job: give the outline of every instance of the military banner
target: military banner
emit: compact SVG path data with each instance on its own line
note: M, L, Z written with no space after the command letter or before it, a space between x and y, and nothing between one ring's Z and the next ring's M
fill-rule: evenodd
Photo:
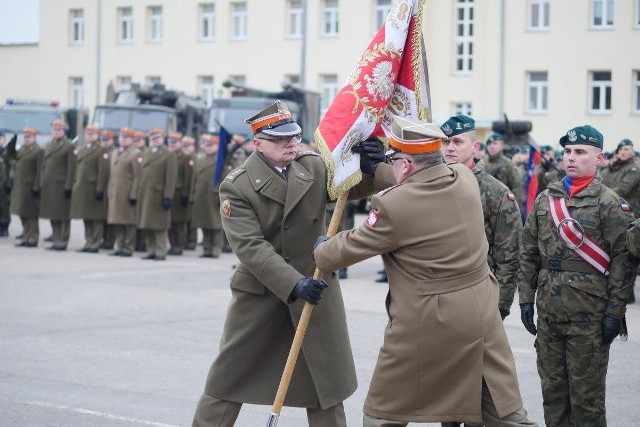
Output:
M359 168L359 155L350 152L353 145L371 136L388 137L390 133L390 126L393 115L431 120L430 100L427 65L422 32L422 11L425 0L394 0L389 13L384 23L359 59L346 84L341 89L324 115L315 134L315 141L327 167L328 175L328 193L333 200L358 183L362 177Z

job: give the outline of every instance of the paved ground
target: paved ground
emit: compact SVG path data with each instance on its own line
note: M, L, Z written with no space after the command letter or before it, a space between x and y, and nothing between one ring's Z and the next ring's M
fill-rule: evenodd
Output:
M188 426L203 388L209 366L215 356L230 294L228 284L236 258L231 254L216 260L198 258L195 251L163 262L141 261L139 256L127 259L74 252L82 246L83 227L80 221L73 221L70 251L62 253L46 251L44 242L36 249L14 248L14 237L0 238L0 426ZM349 426L361 426L361 409L378 352L386 319L383 302L387 286L373 283L382 261L374 258L349 268L349 278L342 283L359 383L358 391L345 402ZM640 371L637 364L640 359L640 309L636 305L629 307L628 318L631 340L625 343L617 341L612 346L607 388L609 426L640 426ZM522 328L517 311L504 322L515 356L525 406L533 419L543 425L542 406L532 337ZM237 425L241 427L265 426L271 407L245 405ZM284 408L278 426L297 427L307 425L304 410ZM12 237L19 232L19 221L14 217L10 230ZM50 234L49 222L41 221L42 236Z

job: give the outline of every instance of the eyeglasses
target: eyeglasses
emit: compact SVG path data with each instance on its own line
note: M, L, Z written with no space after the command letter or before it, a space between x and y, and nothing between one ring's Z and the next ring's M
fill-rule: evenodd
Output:
M270 139L272 138L257 137L255 138L263 140L268 141L277 145L285 144L290 142L291 140L295 143L299 143L303 140L300 134L297 135L287 136L276 138Z

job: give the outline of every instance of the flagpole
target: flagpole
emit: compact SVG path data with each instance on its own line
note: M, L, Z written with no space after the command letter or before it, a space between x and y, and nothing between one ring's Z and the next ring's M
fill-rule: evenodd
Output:
M271 413L267 423L267 427L273 427L277 426L278 419L286 396L297 360L311 315L314 305L306 301L304 306L296 331L293 341L273 404ZM340 195L337 200L336 204L327 232L328 237L334 236L337 232L345 206L347 201L348 191ZM323 273L316 267L313 278L320 281Z

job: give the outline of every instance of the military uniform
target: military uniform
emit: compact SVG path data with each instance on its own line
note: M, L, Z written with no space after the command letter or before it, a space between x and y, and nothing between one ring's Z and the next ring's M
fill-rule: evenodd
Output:
M627 201L631 206L635 216L640 216L640 167L634 162L634 158L623 161L618 160L608 167L608 173L603 174L603 183Z
M105 202L103 206L103 214L104 218L103 225L103 234L100 249L113 249L115 240L115 233L114 226L107 222L109 200L107 188L105 188L104 193ZM99 161L100 162L99 169L100 172L98 178L98 182L105 182L107 187L111 171L111 156L114 151L113 146L102 146ZM100 134L105 134L109 137L113 138L112 131L104 130Z
M512 191L519 203L523 200L523 189L522 180L519 173L515 168L511 160L501 154L494 156L488 155L486 158L485 168L486 172L507 186Z
M85 244L81 251L97 253L103 236L106 217L107 202L104 196L108 181L108 175L102 172L105 163L103 157L104 151L97 140L95 142L80 149L77 156L77 164L70 209L72 218L83 219L85 230Z
M67 248L70 232L70 202L76 163L76 154L73 144L64 136L61 138L52 140L45 146L40 179L40 217L50 220L53 232L53 244L52 249L63 250Z
M181 254L187 242L188 224L190 213L189 198L191 191L194 169L194 161L191 157L180 150L174 152L177 162L177 172L176 183L171 210L171 225L168 236L171 249L169 254Z
M25 144L18 150L15 165L15 178L14 187L11 196L11 213L19 216L21 220L23 229L22 236L22 242L17 245L22 246L33 247L37 246L39 235L39 226L38 222L40 202L39 196L40 192L40 176L44 154L44 151L35 142L29 146Z
M137 218L137 226L144 231L147 241L147 258L161 260L165 258L167 249L167 232L171 224L171 202L173 198L176 186L177 170L177 163L176 156L163 145L156 147L151 147L144 155L138 189ZM167 199L170 205L167 206Z
M8 228L11 220L10 209L11 191L12 191L14 179L13 174L13 166L15 154L15 150L16 136L10 142L3 146L0 146L0 237L8 236ZM1 132L0 137L4 138Z
M192 203L191 218L191 223L192 227L202 229L203 235L203 256L217 258L220 254L224 243L220 210L219 185L212 189L212 184L217 161L217 152L210 155L200 153L196 158L195 167L193 178L191 199Z

